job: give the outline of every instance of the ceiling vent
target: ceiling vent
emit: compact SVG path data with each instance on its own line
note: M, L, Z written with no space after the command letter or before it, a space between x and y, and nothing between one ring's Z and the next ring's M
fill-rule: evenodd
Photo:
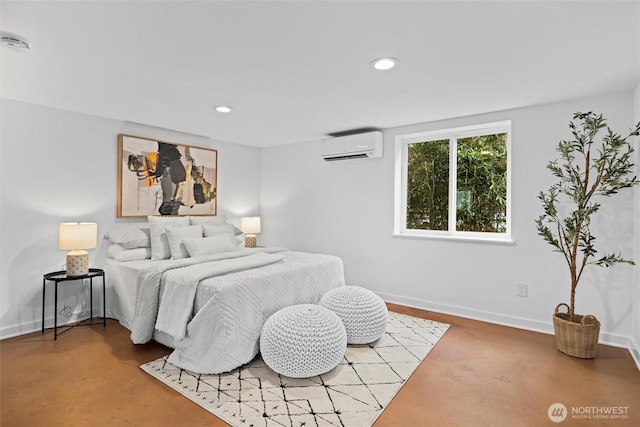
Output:
M18 52L25 52L29 50L30 46L26 39L16 34L7 32L0 32L0 43L2 47Z

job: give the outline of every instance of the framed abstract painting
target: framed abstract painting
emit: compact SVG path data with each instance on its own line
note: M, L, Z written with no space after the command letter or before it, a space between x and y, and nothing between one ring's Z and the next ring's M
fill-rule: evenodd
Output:
M217 215L217 165L218 155L217 150L198 147L123 134L118 134L118 184L117 217L145 217L149 215Z

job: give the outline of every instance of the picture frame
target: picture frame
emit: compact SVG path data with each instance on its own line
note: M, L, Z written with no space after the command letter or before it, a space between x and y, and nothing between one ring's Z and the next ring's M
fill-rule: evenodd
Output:
M117 218L144 217L151 215L217 215L217 174L218 154L217 150L125 134L118 134L118 167Z

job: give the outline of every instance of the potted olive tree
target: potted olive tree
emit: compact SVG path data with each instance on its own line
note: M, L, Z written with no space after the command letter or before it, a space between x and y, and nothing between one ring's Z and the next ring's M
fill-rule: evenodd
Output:
M608 267L620 263L634 264L619 254L598 255L595 246L596 238L591 232L592 222L601 205L600 201L638 183L637 177L633 173L632 154L634 150L627 141L632 136L640 134L640 122L625 138L610 129L602 115L577 112L570 123L573 139L569 141L560 141L556 150L561 155L558 160L550 161L546 166L558 180L545 191L538 195L545 213L535 220L539 235L564 257L570 273L570 305L562 303L557 306L553 318L557 349L566 354L581 358L595 358L599 334L600 322L593 316L575 314L575 292L586 266L593 264ZM598 143L595 139L603 128L605 133ZM565 312L559 312L563 306Z

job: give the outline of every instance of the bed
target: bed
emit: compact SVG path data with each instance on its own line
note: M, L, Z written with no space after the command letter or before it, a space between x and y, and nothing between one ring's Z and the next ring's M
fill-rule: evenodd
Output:
M335 256L292 251L281 248L234 248L230 250L171 259L136 259L123 261L121 257L108 258L103 262L106 278L107 293L106 302L107 317L116 319L131 332L131 340L138 345L153 339L173 349L169 361L177 366L197 373L212 374L227 372L251 361L258 354L260 333L265 320L278 310L287 306L305 303L317 303L326 291L345 284L342 260Z

